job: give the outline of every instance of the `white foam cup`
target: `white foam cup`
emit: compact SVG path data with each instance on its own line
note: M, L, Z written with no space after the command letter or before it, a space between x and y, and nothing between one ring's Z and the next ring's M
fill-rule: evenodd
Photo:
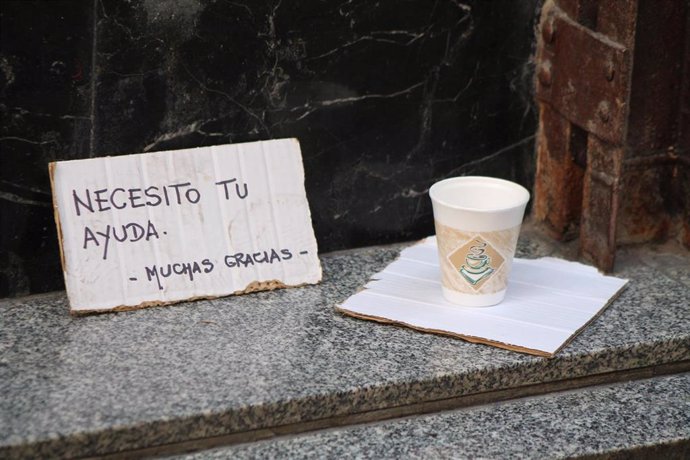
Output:
M446 179L434 184L428 191L432 202L441 271L442 291L446 300L458 305L476 307L496 305L504 299L509 276L526 205L530 197L529 192L522 186L506 180L488 177L467 176Z

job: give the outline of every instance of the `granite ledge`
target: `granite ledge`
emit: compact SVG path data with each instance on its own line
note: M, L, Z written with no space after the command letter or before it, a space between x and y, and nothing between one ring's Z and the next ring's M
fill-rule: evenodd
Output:
M402 458L475 458L509 459L520 458L612 458L629 458L633 457L652 458L686 458L690 453L690 373L612 385L607 385L504 402L496 404L403 419L324 431L209 450L173 457L182 460L233 458L299 458L304 459L353 458L397 459Z
M332 308L353 293L374 273L396 257L400 246L361 249L322 256L326 276L322 285L183 304L171 307L81 318L69 317L64 293L0 301L0 437L0 457L100 455L291 424L330 418L487 392L674 363L687 363L690 359L690 256L673 248L634 248L621 252L616 273L632 280L627 290L593 323L554 359L540 358L439 336L343 317ZM563 249L527 228L521 237L519 256L559 255Z

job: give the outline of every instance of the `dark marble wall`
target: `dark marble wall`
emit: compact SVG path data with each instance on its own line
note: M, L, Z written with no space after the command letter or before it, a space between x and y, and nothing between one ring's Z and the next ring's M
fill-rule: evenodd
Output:
M536 119L532 102L532 54L539 0L520 1L392 0L369 1L277 0L91 0L87 1L1 1L0 98L0 297L58 289L62 287L46 164L50 161L296 136L301 142L314 225L321 252L421 237L433 231L427 189L435 180L454 175L479 174L510 178L530 187L533 173L533 142Z

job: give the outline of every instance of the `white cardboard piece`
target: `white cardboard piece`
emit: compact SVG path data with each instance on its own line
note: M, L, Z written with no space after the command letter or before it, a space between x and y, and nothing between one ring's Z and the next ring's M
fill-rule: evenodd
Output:
M336 308L348 315L381 322L398 324L425 331L451 335L471 341L541 356L552 357L571 340L590 322L599 315L622 290L628 280L602 275L594 268L582 264L549 257L532 260L514 258L506 296L503 302L493 307L463 307L449 303L442 297L436 242L435 237L429 237L418 244L403 250L399 258L373 277L364 288Z
M76 313L137 308L199 298L209 298L251 291L318 283L322 275L304 184L304 174L299 143L295 138L269 141L51 163L50 168L56 219L66 286L72 312Z

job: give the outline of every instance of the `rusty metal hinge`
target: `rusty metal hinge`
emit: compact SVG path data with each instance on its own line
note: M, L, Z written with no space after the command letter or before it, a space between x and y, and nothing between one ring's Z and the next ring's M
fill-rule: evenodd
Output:
M627 116L627 98L630 86L631 66L630 52L622 45L599 33L593 31L574 21L555 5L551 5L542 23L542 37L537 75L537 97L550 105L567 119L578 126L604 140L617 144L624 141Z

